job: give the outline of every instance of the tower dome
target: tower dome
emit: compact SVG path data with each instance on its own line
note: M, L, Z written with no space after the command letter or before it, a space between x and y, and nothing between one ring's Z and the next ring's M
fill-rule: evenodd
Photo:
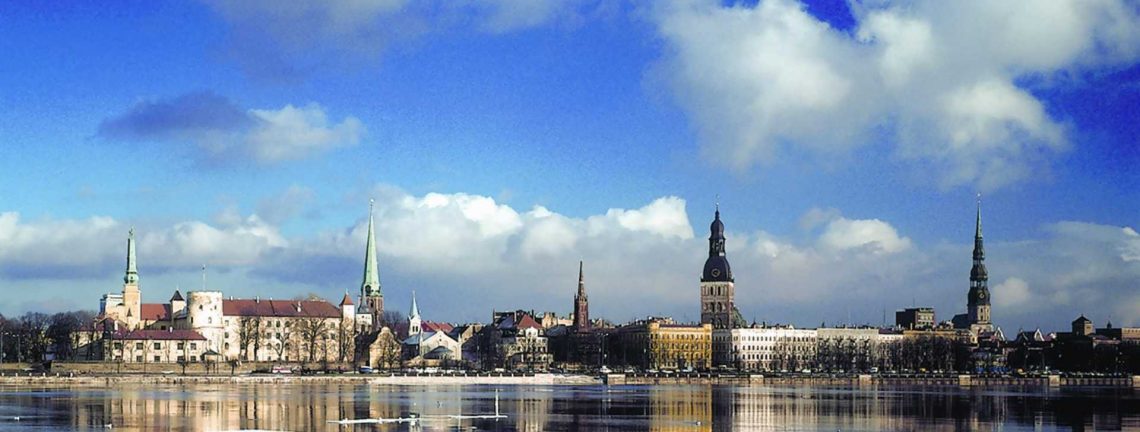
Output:
M710 225L709 250L709 255L706 261L702 274L701 282L728 282L733 281L732 271L729 263L726 257L725 246L724 225L720 218L719 205L718 205L714 216L714 220Z

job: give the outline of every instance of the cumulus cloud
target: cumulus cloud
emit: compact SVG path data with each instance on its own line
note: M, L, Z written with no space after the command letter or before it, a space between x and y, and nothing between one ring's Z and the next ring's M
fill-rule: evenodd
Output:
M217 163L236 158L252 160L261 163L273 163L307 158L336 148L358 144L365 131L363 124L354 117L347 117L339 123L330 122L322 107L314 103L303 107L285 106L279 109L257 109L243 110L227 98L208 92L197 92L166 99L140 101L125 112L102 122L98 132L101 137L118 140L180 143L189 142L199 149L198 159Z
M1119 1L1052 1L995 5L990 2L876 2L852 4L856 27L850 31L834 28L809 14L796 0L764 0L753 6L705 0L674 0L653 8L652 16L668 50L656 72L662 74L701 135L705 153L717 161L743 169L778 159L784 147L798 147L825 156L879 141L868 137L883 135L893 142L896 154L914 168L935 172L939 186L969 185L990 190L1033 177L1070 146L1065 119L1052 117L1043 101L1018 83L1030 78L1063 84L1067 73L1132 64L1140 53L1140 11Z
M1031 306L1032 295L1027 282L1019 278L1012 277L991 288L994 302L992 307L1003 308L1022 307Z
M24 221L17 212L0 213L0 277L17 280L89 278L103 276L125 267L127 231L132 228L120 221L102 216L79 220L44 220ZM197 221L180 222L167 227L136 227L140 270L156 273L208 264L229 268L251 265L270 249L288 247L288 243L275 227L262 222L256 215L251 215L230 225L217 226Z
M911 243L908 238L899 236L896 230L889 224L878 219L862 220L854 220L838 217L829 222L819 240L819 244L824 248L837 251L856 249L865 249L875 253L894 253L903 251L909 248Z

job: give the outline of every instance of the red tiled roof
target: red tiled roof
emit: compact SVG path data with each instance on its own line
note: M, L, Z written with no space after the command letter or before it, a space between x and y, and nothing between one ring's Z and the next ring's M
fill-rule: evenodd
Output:
M336 318L341 317L341 312L338 307L324 300L309 301L311 300L299 301L236 299L234 300L223 300L223 314L227 316L252 316L275 317L303 317ZM298 312L298 303L301 307Z
M203 341L207 339L196 331L190 330L154 330L136 330L128 332L121 331L114 335L114 339L129 340L188 340Z
M423 331L428 331L432 332L441 331L445 333L448 333L452 331L453 327L452 325L448 323L426 322L422 322L421 327Z
M143 321L159 321L170 320L171 317L170 312L170 304L142 304L140 307L140 314L139 319Z
M354 304L347 292L346 292L340 304L342 306L348 305L352 305Z
M528 314L525 314L519 322L517 326L518 329L522 329L533 328L541 330L543 327Z

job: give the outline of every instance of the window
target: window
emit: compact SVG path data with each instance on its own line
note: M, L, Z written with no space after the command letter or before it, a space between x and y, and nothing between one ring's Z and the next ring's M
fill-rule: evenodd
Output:
M160 350L161 348L161 343L157 342L156 341L153 345L153 348L156 350Z
M225 343L224 346L225 349L228 350L230 349L230 343Z
M185 356L178 356L177 359L178 362L184 362L185 360Z
M122 343L120 342L115 342L113 345L114 349L117 350L121 350L122 348Z
M197 348L196 343L192 342L190 344L190 349L192 350L196 350Z
M153 361L157 363L157 362L161 362L161 357L157 355L156 354L153 358Z
M143 362L143 356L139 355L138 357L137 355L135 361L141 363Z
M190 358L190 362L195 362L197 361L197 357L195 356L191 356Z
M177 345L177 349L179 350L183 350L185 345L185 343L183 342L178 342Z
M225 334L224 332L224 338L228 339L229 337L230 339L230 335L227 331Z
M137 342L136 345L136 349L140 350L143 349L143 345L145 345L141 342ZM140 359L139 361L141 361Z

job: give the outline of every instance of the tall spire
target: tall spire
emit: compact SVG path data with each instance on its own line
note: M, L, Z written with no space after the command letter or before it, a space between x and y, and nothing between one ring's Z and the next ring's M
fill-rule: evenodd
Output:
M124 282L128 284L137 284L138 278L136 263L136 256L133 226L129 231L127 247L127 263L126 272L124 278Z
M374 201L370 199L369 220L367 238L364 273L361 288L361 297L382 296L378 272L377 259L375 249L375 238L373 212Z
M975 238L982 238L982 230L981 207L981 195L979 192L977 195L977 208L976 225L976 229Z
M586 298L583 270L583 261L580 260L579 274L578 285L578 297L582 298Z
M574 299L574 310L573 325L576 331L588 331L590 327L588 304L588 300L586 294L584 280L583 265L583 261L579 261L579 270L578 289L577 294Z
M419 312L415 294L415 292L413 289L412 295L412 299L411 308L409 312L408 319L416 319L420 318L420 312Z

